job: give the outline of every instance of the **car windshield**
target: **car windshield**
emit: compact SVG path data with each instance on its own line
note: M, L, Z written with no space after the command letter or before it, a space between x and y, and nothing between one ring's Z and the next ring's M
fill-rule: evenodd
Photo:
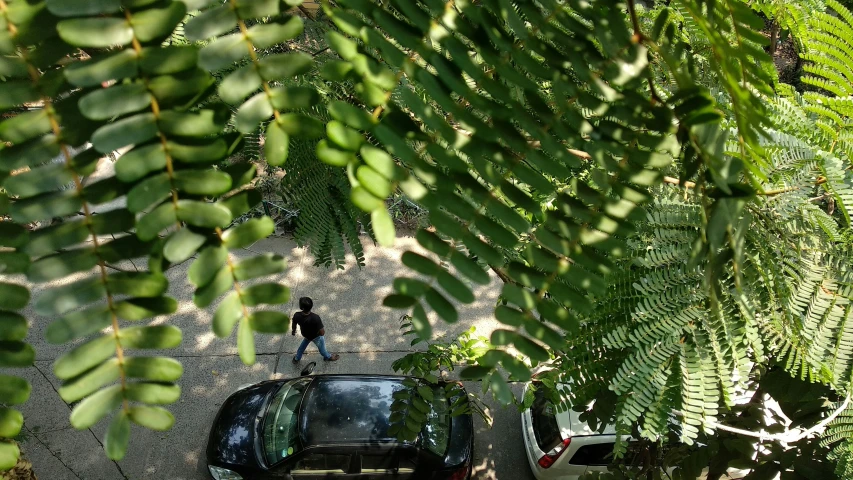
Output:
M445 455L448 445L450 426L450 416L448 411L449 407L443 388L436 386L433 389L435 402L429 402L430 407L426 422L422 430L421 441L421 446L434 453L441 456Z
M311 379L304 378L294 380L283 385L275 395L271 402L264 419L263 434L263 444L265 457L268 465L275 464L284 458L297 452L300 448L298 442L298 413L303 395Z

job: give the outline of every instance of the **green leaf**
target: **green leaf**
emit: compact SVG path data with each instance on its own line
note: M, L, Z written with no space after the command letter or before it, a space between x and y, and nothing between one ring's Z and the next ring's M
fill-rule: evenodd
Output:
M198 137L218 134L225 128L226 124L230 117L230 112L228 108L222 104L218 104L212 108L204 109L192 112L181 112L173 110L169 110L161 112L158 123L161 130L165 133L171 135L193 137Z
M0 123L0 139L13 144L19 144L31 140L51 131L50 119L45 109L38 109L16 115Z
M514 308L503 305L501 305L495 308L495 318L504 324L516 327L520 327L525 321L527 317L525 313Z
M500 373L495 371L490 375L489 384L495 398L499 402L503 405L508 405L513 402L514 397L506 381Z
M396 234L393 222L389 213L383 208L379 208L371 212L371 225L377 240L382 247L389 247L393 246Z
M509 373L512 380L524 382L530 381L531 377L531 372L525 364L519 360L509 355L507 355L501 359L501 364Z
M426 313L420 302L414 306L412 313L412 325L419 338L426 340L430 339L432 335L432 328Z
M324 138L317 143L316 152L317 156L322 162L335 167L344 167L357 161L356 156L351 152L339 149L329 144Z
M260 23L249 28L247 33L250 40L257 49L265 49L283 43L288 40L294 39L303 33L304 25L301 19L296 16L285 16L284 21L280 20L276 22L264 23Z
M382 211L388 214L384 207L385 207L385 202L375 196L363 187L359 186L352 189L350 193L350 199L355 206L367 212L372 212ZM390 220L390 215L387 216Z
M326 132L330 140L339 147L345 150L353 152L357 152L366 139L357 131L336 120L332 120L327 123L326 128Z
M238 105L244 98L256 91L261 87L263 81L253 63L240 68L229 74L222 80L217 90L221 99L227 103L234 105Z
M262 195L255 189L249 189L219 201L217 203L228 209L231 213L233 218L237 218L244 214L249 212L253 208L262 201Z
M387 198L393 191L393 187L390 181L385 177L369 166L365 165L360 165L356 171L356 178L361 185L373 195L379 198Z
M309 138L316 138L324 136L324 123L314 118L304 114L298 113L286 113L279 116L277 121L284 132L291 136L303 136Z
M176 1L168 4L163 8L150 8L136 12L131 16L130 23L137 40L144 43L164 39L171 35L176 26L181 22L187 12L186 7L181 1Z
M23 425L23 416L19 411L4 407L0 407L0 437L12 438L19 434Z
M138 146L118 158L115 164L115 169L116 175L122 182L134 182L144 177L149 173L162 170L166 167L167 157L162 143L159 142L146 145Z
M236 6L238 16L243 19L250 19L275 16L279 14L279 0L239 0L232 4Z
M261 255L253 257L241 261L234 267L234 277L239 281L247 280L280 273L286 270L287 264L287 260L282 256L271 253L266 253Z
M12 469L18 462L20 455L20 450L17 444L13 442L0 442L0 471L4 471Z
M144 241L148 241L157 238L159 232L169 227L177 224L178 220L174 203L168 202L158 206L150 212L142 216L137 223L137 236Z
M206 241L206 237L187 228L183 228L171 234L166 241L163 250L164 257L169 261L173 263L179 263L191 257Z
M4 149L4 160L0 165L0 171L10 172L17 169L28 166L33 167L47 162L56 157L60 154L60 147L56 136L49 134L26 142L21 144L15 145Z
M397 175L397 167L393 159L388 153L383 150L367 144L361 146L359 152L364 162L381 175L389 180L393 180Z
M113 122L105 125L96 130L92 136L92 142L96 149L101 152L106 153L116 150L131 144L140 144L157 136L158 132L157 124L153 113L142 113Z
M399 309L406 309L411 307L417 303L417 299L408 295L392 294L385 297L383 301L383 305L390 308Z
M177 301L171 297L163 296L158 297L142 298L133 298L119 302L114 305L114 310L117 316L121 319L135 321L173 313L177 311Z
M255 361L255 346L252 329L248 321L241 321L238 327L237 342L239 355L242 362L247 365L252 365Z
M56 27L56 31L62 39L69 44L78 47L85 47L106 48L117 45L122 46L130 44L134 35L134 31L124 18L106 17L92 17L90 18L77 18L59 21Z
M12 274L25 273L28 269L30 265L30 257L26 253L15 251L0 251L0 274Z
M2 90L0 88L0 110L4 110L21 105L39 100L40 96L36 87L27 81L6 81Z
M32 387L25 379L14 376L0 374L0 403L8 405L16 405L25 403L29 399Z
M30 297L29 289L21 285L4 282L0 282L0 290L3 294L0 298L0 307L10 310L16 310L24 308L29 303Z
M199 66L209 71L213 72L222 69L247 56L248 56L247 46L241 33L237 33L217 38L211 43L203 47L199 54Z
M228 175L231 180L231 188L235 189L247 184L253 180L257 173L257 166L253 163L247 162L245 163L235 163L225 167L220 170ZM236 217L240 214L234 215L232 210L232 216Z
M302 86L286 86L271 89L269 98L274 108L281 110L286 110L305 109L310 108L320 102L321 98L318 92L314 88Z
M69 313L50 323L45 332L45 338L49 343L60 344L95 333L109 326L112 318L109 310L106 305L100 305Z
M68 65L63 72L67 80L73 85L80 87L88 87L95 86L110 80L135 77L137 75L138 59L137 53L132 49L127 49L101 56L96 56L87 61L75 62Z
M199 308L205 308L211 304L214 300L227 291L233 286L233 277L229 268L221 268L216 274L211 281L197 288L193 296L193 301Z
M103 442L104 448L109 459L116 461L123 459L126 454L129 442L130 434L130 423L128 415L124 410L120 410L113 418L105 434Z
M86 247L81 249L67 251L57 254L41 258L30 265L27 274L29 280L33 282L41 283L59 279L76 272L87 271L98 265L99 259L92 248Z
M261 333L276 334L286 334L290 327L290 320L287 314L281 312L262 310L253 312L248 319L250 325L253 330Z
M105 297L106 291L100 278L94 277L84 279L58 287L54 287L43 292L34 302L34 308L37 314L44 316L50 316L64 313L83 306ZM8 290L4 290L4 296Z
M107 278L107 285L112 295L118 295L122 294L137 297L157 297L165 293L168 286L168 281L164 275L158 273L142 272L119 272L110 274Z
M491 280L487 272L482 269L479 265L464 254L464 253L457 251L453 251L450 256L450 262L458 271L473 281L482 285L486 285L490 283Z
M70 417L70 422L76 429L81 430L89 428L98 423L99 421L121 405L123 399L122 394L121 385L113 385L90 396L79 403L72 411Z
M302 52L289 52L262 57L258 63L259 72L262 78L268 81L275 80L282 80L309 72L313 66L313 56Z
M83 203L75 190L66 190L32 197L14 202L9 210L9 214L15 222L22 223L28 223L55 217L63 217L74 214L82 209Z
M139 382L128 384L124 394L128 400L149 404L170 404L176 402L180 397L181 388L177 385L173 384Z
M182 221L194 226L206 228L225 228L230 224L232 219L231 212L225 207L219 204L188 200L179 200L177 203L177 218Z
M182 338L182 333L180 329L171 325L151 325L149 326L128 327L120 330L118 336L124 348L149 349L166 349L176 347L180 345Z
M429 277L435 276L444 269L432 260L412 251L407 251L402 254L401 260L403 264L419 273Z
M11 194L22 198L31 197L36 195L53 191L71 183L74 177L71 171L62 163L46 164L41 167L32 169L27 172L17 174L6 179L3 183L3 187Z
M11 312L0 310L0 341L11 341L22 340L26 337L27 331L27 322L26 318L19 314Z
M191 283L197 287L202 287L212 281L219 271L225 264L228 257L228 250L223 246L209 246L202 250L195 262L189 267L188 277Z
M290 297L290 291L286 286L276 283L263 283L246 288L242 290L241 298L245 306L256 306L262 304L269 304L271 305L287 303Z
M87 16L92 16L100 14L116 13L120 11L122 6L121 0L47 0L45 3L50 13L60 17Z
M212 328L215 335L221 338L225 338L229 336L233 330L234 326L244 315L244 308L236 292L231 292L222 300L215 313L212 320Z
M128 413L130 420L139 425L157 431L165 431L171 428L175 421L174 416L167 410L161 407L154 407L139 405L130 408Z
M242 133L246 134L254 132L259 123L269 118L273 115L273 107L269 100L267 92L259 92L247 101L239 108L235 117L235 127Z
M232 30L237 26L238 18L235 11L228 5L221 5L205 11L186 23L184 31L187 39L194 42L203 40L226 33Z
M75 377L112 357L115 353L116 345L115 340L111 334L107 334L94 338L76 347L57 358L54 363L53 369L56 376L64 381Z
M421 296L430 288L429 285L422 281L417 279L402 277L396 277L393 282L393 286L396 291L402 294L417 297Z
M198 54L199 48L194 45L172 45L163 47L159 46L144 47L140 53L139 62L139 69L151 75L164 75L173 74L195 68L198 60Z
M115 117L141 110L148 107L151 103L151 96L143 83L131 83L118 85L103 89L93 91L80 98L79 103L80 111L88 118L94 120L108 120Z
M270 166L280 166L284 164L288 157L289 145L289 135L285 133L277 122L270 122L267 127L266 132L264 148L264 156Z
M331 60L324 62L321 68L321 77L327 80L335 82L343 82L347 80L353 69L353 65L349 62L337 60Z
M246 247L272 234L275 228L274 222L267 216L255 219L251 219L241 224L226 231L222 236L224 243L229 249L233 249Z
M460 378L467 380L481 380L492 371L492 368L476 365L478 366L470 366L466 367L460 371Z
M152 381L167 382L174 381L180 378L183 372L183 368L180 362L171 358L165 357L149 357L126 357L124 365L125 374L130 378L141 378Z
M95 392L106 385L114 382L120 378L121 372L117 358L111 358L96 367L64 383L58 390L59 395L65 402L70 403L78 401Z
M377 122L370 113L349 103L337 100L330 103L327 107L332 118L350 127L360 130L370 130ZM378 150L376 147L370 147L365 144L365 148L372 148Z
M173 181L176 188L181 191L195 195L214 196L220 195L229 191L232 186L231 176L224 172L215 170L179 170L174 172L173 177Z
M434 311L444 320L450 323L455 323L458 319L458 313L454 306L442 295L435 288L430 288L425 292L424 297L427 302Z
M0 221L0 246L13 248L20 247L28 242L29 236L29 231L21 225L11 222L4 222Z

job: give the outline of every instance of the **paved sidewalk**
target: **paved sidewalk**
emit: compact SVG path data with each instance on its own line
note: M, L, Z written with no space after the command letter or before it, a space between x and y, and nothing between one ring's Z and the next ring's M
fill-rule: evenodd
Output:
M69 347L46 344L42 337L49 320L26 311L32 323L28 340L37 350L37 361L33 368L12 372L26 377L34 386L30 401L22 407L26 422L21 445L41 480L81 479L85 480L156 479L182 480L210 478L203 458L210 422L224 399L240 386L267 379L298 375L298 369L289 362L301 339L287 335L256 336L257 364L244 366L237 356L234 334L230 339L215 338L208 323L216 305L200 311L191 303L192 288L187 281L188 262L169 270L170 294L179 300L179 312L167 320L183 330L184 340L179 348L160 353L179 359L184 366L181 401L168 407L178 420L169 432L155 432L134 426L129 451L124 461L108 461L99 442L109 421L105 421L84 432L72 429L67 421L70 408L57 396L58 380L52 375L52 362ZM403 237L393 249L382 249L365 242L366 266L359 269L352 260L345 271L315 267L308 253L289 239L273 238L259 242L237 256L260 252L276 252L289 260L289 269L276 279L291 287L291 302L283 308L291 314L300 295L314 298L316 311L324 320L328 350L343 355L339 363L318 362L315 373L392 373L391 363L412 348L398 329L400 312L381 307L382 298L391 291L391 283L397 275L413 275L398 261L403 251L411 248L422 252L412 238ZM490 430L478 422L475 450L475 478L532 479L524 454L518 413L511 408L493 410L496 425ZM478 333L487 337L497 325L492 314L499 288L499 279L486 286L476 286L477 302L459 307L461 320L453 325L434 321L435 334L454 335L476 325ZM310 345L302 364L321 358L314 347ZM44 286L34 286L34 298ZM158 318L152 323L165 323L167 318Z

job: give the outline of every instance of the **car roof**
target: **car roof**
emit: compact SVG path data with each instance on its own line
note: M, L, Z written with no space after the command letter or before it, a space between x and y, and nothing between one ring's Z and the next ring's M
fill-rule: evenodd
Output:
M300 414L300 436L306 446L314 446L334 444L358 444L385 445L398 443L397 438L389 434L391 407L394 392L405 388L402 383L405 377L349 375L329 375L315 377L304 394Z
M580 419L582 413L571 410L563 412L557 412L556 415L557 424L563 438L568 438L581 436L604 435L612 435L616 433L615 425L606 425L603 431L594 430L590 425Z

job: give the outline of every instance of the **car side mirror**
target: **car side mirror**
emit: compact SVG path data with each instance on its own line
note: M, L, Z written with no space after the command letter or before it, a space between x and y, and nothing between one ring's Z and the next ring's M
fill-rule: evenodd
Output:
M312 361L308 363L305 367L300 373L301 376L306 376L311 375L317 363Z

